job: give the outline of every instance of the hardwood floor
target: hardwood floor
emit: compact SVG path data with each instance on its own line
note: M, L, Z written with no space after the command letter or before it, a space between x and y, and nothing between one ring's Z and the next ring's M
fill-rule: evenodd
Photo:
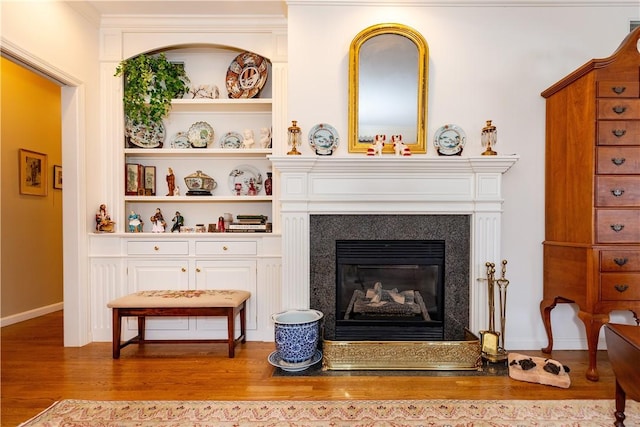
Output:
M272 376L274 368L267 362L267 357L274 349L274 343L251 342L238 346L235 359L228 359L226 344L155 344L140 348L135 345L124 348L120 360L112 360L111 343L93 343L80 348L63 348L62 311L2 328L1 369L1 426L15 426L40 412L56 401L63 399L128 400L261 400L382 399L613 399L615 394L615 380L605 351L599 351L598 362L600 381L595 383L585 379L588 360L587 351L555 351L552 357L571 368L572 386L566 389L514 381L508 377L454 376L383 376L336 376L298 377ZM546 356L538 351L521 351L532 356Z

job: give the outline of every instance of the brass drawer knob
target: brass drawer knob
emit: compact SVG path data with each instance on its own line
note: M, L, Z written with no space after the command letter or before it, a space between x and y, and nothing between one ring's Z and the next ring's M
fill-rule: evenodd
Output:
M622 86L615 86L611 87L611 90L618 95L622 94L626 89L626 87Z
M624 113L625 112L627 108L624 106L614 106L612 109L614 113L619 114L619 115Z
M628 285L624 284L618 284L614 285L614 287L617 291L622 293L622 292L626 291L629 287Z
M159 249L159 246L154 246L154 250L157 251L159 251L160 247Z
M628 258L614 258L614 263L621 267L625 265L628 262Z
M228 249L228 247L227 246L223 246L222 250L223 248L223 251L227 251Z
M624 224L611 224L610 226L613 231L618 232L622 231L624 228Z
M614 197L621 197L624 193L625 192L624 189L613 189L612 188L611 193Z
M626 159L627 158L612 158L611 160L614 165L619 166L620 166L625 163Z
M200 268L196 268L196 272L200 273L201 271L201 269Z
M187 271L186 268L182 267L181 270L182 272L186 272Z
M613 129L612 132L614 136L619 138L620 137L624 136L626 134L626 130L624 129Z

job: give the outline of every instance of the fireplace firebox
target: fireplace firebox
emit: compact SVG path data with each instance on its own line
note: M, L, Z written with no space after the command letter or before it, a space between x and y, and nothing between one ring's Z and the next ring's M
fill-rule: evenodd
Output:
M397 341L444 340L444 272L445 242L441 240L336 240L336 339L350 341L368 340Z

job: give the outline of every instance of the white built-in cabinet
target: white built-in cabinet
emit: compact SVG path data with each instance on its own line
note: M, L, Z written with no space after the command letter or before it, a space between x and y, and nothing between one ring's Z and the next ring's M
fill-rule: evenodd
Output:
M273 195L266 195L264 187L254 196L236 196L230 186L230 174L233 169L247 165L259 171L265 180L267 172L272 172L269 156L283 151L278 145L281 128L286 130L285 109L286 53L280 50L286 44L286 34L280 26L260 32L240 24L227 32L194 32L192 27L179 32L174 25L169 33L149 33L124 30L109 30L104 33L102 71L105 123L103 166L110 177L105 183L104 199L116 224L116 232L100 234L89 232L90 267L87 291L89 295L92 341L111 341L111 313L106 304L110 300L132 292L155 289L242 289L252 293L247 309L247 340L273 341L271 314L281 310L281 244L278 205L274 200L279 192L275 175ZM133 148L125 145L122 111L122 81L112 75L121 59L142 53L164 51L169 60L182 63L193 85L216 85L221 93L219 99L181 99L173 101L171 112L164 122L166 137L161 148ZM235 57L243 51L251 51L270 60L269 77L259 96L251 99L228 99L225 84L226 71ZM222 338L226 336L226 320L221 318L150 318L147 322L147 336L151 339L187 339ZM215 224L224 213L266 215L273 224L273 233L171 233L172 219L177 210L184 216L186 227ZM125 167L127 163L154 167L156 171L156 195L125 195ZM213 142L205 149L171 147L172 138L179 132L187 132L192 124L201 121L209 123L215 131ZM199 170L214 178L218 185L211 196L187 196L184 177ZM242 133L246 128L254 131L256 143L253 148L228 149L220 146L220 138L228 132ZM158 207L162 210L168 229L163 233L152 233L150 218ZM131 211L138 213L144 222L143 233L128 232L127 217ZM167 196L166 176L171 167L182 195ZM258 144L262 127L272 128L272 147L263 148ZM136 322L132 319L123 326L125 339L134 335Z

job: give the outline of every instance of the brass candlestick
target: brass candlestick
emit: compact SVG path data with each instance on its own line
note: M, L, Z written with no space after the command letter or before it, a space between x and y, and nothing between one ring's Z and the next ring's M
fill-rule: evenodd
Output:
M481 142L483 147L485 147L485 151L481 155L497 155L498 153L492 149L497 142L497 131L496 127L492 124L492 120L486 120L486 126L482 129L481 138Z
M300 145L300 141L301 129L297 125L297 121L293 120L292 125L288 129L288 141L292 148L286 155L302 155L296 148Z

